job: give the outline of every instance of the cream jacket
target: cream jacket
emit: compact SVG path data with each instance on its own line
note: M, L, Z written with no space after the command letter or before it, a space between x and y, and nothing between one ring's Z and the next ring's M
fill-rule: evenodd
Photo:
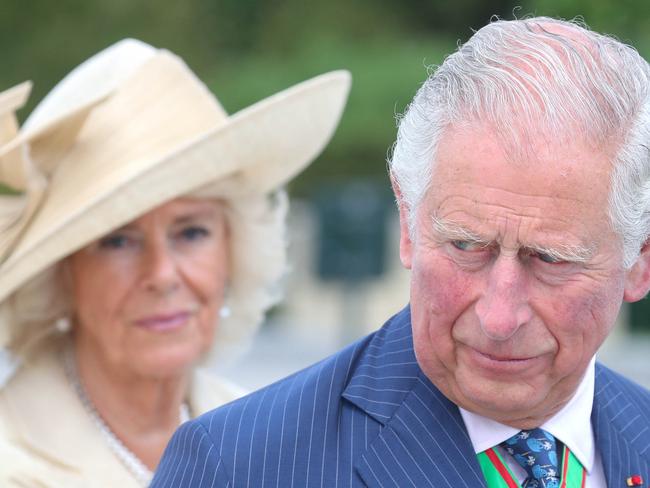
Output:
M83 488L104 487L138 488L136 481L109 448L68 382L64 372L60 344L55 344L24 365L0 392L0 487L48 487ZM199 369L194 373L188 401L193 417L243 395L244 391Z

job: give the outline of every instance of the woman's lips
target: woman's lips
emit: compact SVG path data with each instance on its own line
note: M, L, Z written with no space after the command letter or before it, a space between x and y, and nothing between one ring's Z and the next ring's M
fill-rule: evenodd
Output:
M139 327L154 331L164 331L173 330L184 326L193 315L193 313L188 311L180 311L171 313L159 314L148 316L135 321L135 325Z

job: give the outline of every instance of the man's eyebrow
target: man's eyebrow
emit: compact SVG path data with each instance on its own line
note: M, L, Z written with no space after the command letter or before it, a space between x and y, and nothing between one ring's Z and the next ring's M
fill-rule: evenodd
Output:
M588 247L576 245L561 244L556 247L530 246L524 248L526 249L539 254L545 254L556 260L577 263L586 263L593 257L594 251L593 247Z
M431 228L437 238L447 240L457 240L488 245L489 241L479 236L456 222L431 215Z
M548 255L555 260L578 263L586 263L593 257L594 251L594 247L568 244L559 244L556 246L521 246L521 248L529 252ZM458 240L487 246L491 245L491 241L482 237L467 229L457 222L440 218L435 216L431 216L431 224L433 232L437 239L444 240Z

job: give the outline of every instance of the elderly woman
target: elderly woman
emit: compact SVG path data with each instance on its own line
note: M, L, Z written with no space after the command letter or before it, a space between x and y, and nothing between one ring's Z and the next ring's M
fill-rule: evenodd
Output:
M4 344L0 399L0 441L33 461L34 472L12 472L11 461L3 458L3 487L12 481L26 485L57 481L60 486L146 486L172 433L181 422L238 396L238 389L196 367L242 346L277 298L276 282L284 271L286 195L280 188L322 150L333 132L342 111L349 86L348 73L336 72L317 77L269 98L229 117L216 99L177 56L137 41L125 40L92 57L65 77L34 111L18 132L13 113L26 99L30 86L21 85L0 95L2 125L0 157L0 340Z

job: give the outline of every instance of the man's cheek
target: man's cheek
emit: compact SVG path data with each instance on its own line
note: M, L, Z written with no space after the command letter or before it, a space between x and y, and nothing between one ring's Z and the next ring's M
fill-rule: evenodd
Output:
M448 272L450 270L432 270L431 272L424 274L420 280L420 289L419 294L422 295L422 300L428 304L430 312L436 315L458 315L471 304L472 298L473 282L461 273Z

